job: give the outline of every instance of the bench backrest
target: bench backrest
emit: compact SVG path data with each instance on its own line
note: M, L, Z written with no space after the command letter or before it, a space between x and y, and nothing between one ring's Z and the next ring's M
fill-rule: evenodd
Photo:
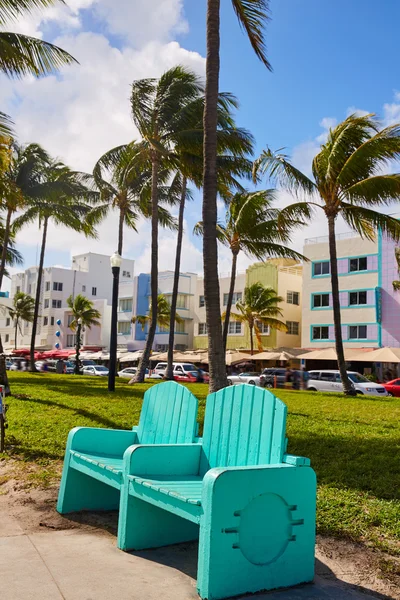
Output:
M197 398L185 387L173 381L162 383L154 385L145 393L137 432L139 443L143 444L192 443L196 434L196 422L198 406Z
M284 403L270 392L252 385L245 384L228 387L209 395L207 399L203 435L203 450L200 468L200 472L203 476L210 468L224 466L240 466L281 463L285 449L285 436L287 408Z

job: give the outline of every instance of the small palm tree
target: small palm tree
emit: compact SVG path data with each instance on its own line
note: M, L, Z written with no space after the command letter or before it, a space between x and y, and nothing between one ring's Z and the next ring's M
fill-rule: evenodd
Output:
M132 84L131 105L133 120L142 138L141 147L141 159L144 165L151 164L151 290L152 318L150 325L145 348L140 361L136 380L140 383L144 381L145 370L148 364L157 324L158 280L158 240L160 172L173 163L171 155L177 142L178 135L186 129L190 118L186 109L188 104L197 98L202 91L202 87L196 74L178 65L165 73L158 79L144 79L136 81Z
M32 322L34 317L34 310L35 300L29 295L22 292L17 292L13 299L13 305L10 307L3 305L3 306L8 312L11 318L14 322L15 333L14 344L14 348L17 349L17 341L18 329L22 335L21 322Z
M400 276L400 248L395 248L395 256L398 268L398 272ZM395 291L399 291L400 289L400 281L398 280L396 280L392 282L393 288Z
M171 306L164 294L158 294L158 301L157 322L157 326L161 329L165 329L169 327L170 323ZM153 313L152 309L152 305L150 302L149 310L148 314L144 315L137 315L132 318L132 323L139 323L144 331L146 325L152 322ZM183 319L176 313L175 319L175 323L182 323Z
M303 217L302 210L298 211L290 206L285 209L280 210L272 206L275 199L275 190L264 190L250 193L246 192L236 193L229 202L227 207L225 223L217 223L217 234L219 242L231 249L232 261L230 285L223 327L223 347L226 348L229 324L236 278L237 264L238 255L242 252L261 261L269 257L291 258L295 260L307 260L304 256L284 245L291 242L291 233L296 226L306 224L299 216ZM203 235L203 222L198 222L194 229L194 233Z
M74 317L69 326L72 331L76 331L76 342L75 349L76 347L75 374L80 374L79 365L79 359L81 344L81 333L83 327L91 328L93 326L100 326L99 320L101 316L100 312L94 308L93 302L81 294L78 294L74 299L72 295L67 298L67 305Z
M400 221L375 209L400 199L400 173L386 174L382 170L392 160L400 158L400 125L396 124L381 130L375 115L370 114L363 116L351 115L329 132L328 138L312 161L312 179L293 166L285 154L272 152L268 147L255 163L255 173L266 173L294 194L301 195L309 202L297 203L298 210L303 206L309 210L319 208L324 211L328 224L331 280L336 349L340 373L345 393L353 395L356 393L347 375L342 336L335 229L337 219L340 215L350 228L366 239L374 239L378 228L396 241L400 240Z
M278 305L283 301L282 297L278 296L273 288L264 287L261 283L257 282L245 288L243 302L237 302L236 307L237 313L231 312L231 319L248 325L250 334L250 342L251 356L254 352L254 346L253 333L255 333L259 351L263 350L261 338L260 323L281 331L287 331L287 325L275 317L282 316L282 312Z
M225 354L222 341L218 268L217 235L216 229L217 219L217 120L220 64L220 20L221 0L207 0L207 51L204 126L204 164L203 187L203 211L202 218L204 226L203 247L204 275L204 289L210 365L210 391L214 392L226 385L226 375ZM268 20L268 0L231 0L233 8L242 27L245 31L258 58L271 70L271 67L267 59L264 35L264 27Z
M56 163L49 161L43 168L36 186L32 189L29 204L24 213L14 221L14 228L18 230L28 223L38 221L39 227L43 227L41 249L36 286L35 313L32 328L30 351L30 359L31 369L35 371L34 356L41 291L44 261L48 227L51 220L57 226L64 226L92 237L96 236L92 223L87 222L87 217L92 207L83 200L91 195L81 182L80 176L61 163Z

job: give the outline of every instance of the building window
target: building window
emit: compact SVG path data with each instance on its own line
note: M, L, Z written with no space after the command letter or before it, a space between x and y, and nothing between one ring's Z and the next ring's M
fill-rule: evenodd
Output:
M74 334L69 334L66 336L67 340L66 346L69 347L74 347L76 344L76 335Z
M228 330L228 334L231 335L241 335L242 331L242 324L239 322L234 321L230 321L229 323Z
M6 318L6 327L9 327L10 325L11 320L10 318Z
M131 325L129 321L121 321L123 322L118 322L118 334L126 335L130 335Z
M128 271L123 271L123 277L129 278L131 277L131 273Z
M16 289L16 293L19 293L21 291L21 287L19 286L17 286Z
M30 283L28 286L28 294L31 294L32 292L32 286Z
M232 305L235 305L237 302L241 302L242 298L242 292L234 292L233 295L232 301ZM223 297L223 306L227 306L228 302L229 294L224 294Z
M67 320L67 325L69 328L71 324L74 320L74 315L68 315Z
M156 351L159 352L164 352L168 351L168 344L157 344L156 347Z
M199 306L200 308L205 306L205 299L204 295L200 295L199 298Z
M52 326L54 326L55 320L54 316L52 316L50 320L51 327Z
M328 261L323 261L321 262L317 262L313 263L313 275L315 276L328 275L330 272L330 262Z
M329 339L329 327L327 326L313 326L312 329L312 339L315 340L325 340Z
M294 335L299 335L299 322L287 321L286 320L287 329L288 327L287 334Z
M43 320L43 325L46 326L48 325L48 318L46 315Z
M86 292L86 285L82 285L82 292Z
M184 294L178 294L177 297L177 308L180 309L187 309L187 302L188 296Z
M349 259L349 272L367 271L367 257L359 257L361 258L357 258Z
M207 333L207 324L205 323L199 323L198 326L198 334L201 335L206 335Z
M45 299L44 302L44 306L45 310L47 308L49 308L49 299Z
M46 281L45 286L45 291L50 291L50 281Z
M52 308L61 308L62 304L62 301L60 300L54 300L53 298L52 303Z
M348 338L349 340L354 339L366 339L367 337L367 326L365 325L353 325L348 327Z
M367 303L367 291L358 291L354 292L349 292L349 304L350 306L355 305L366 305Z
M63 291L63 283L61 282L53 282L53 291Z
M126 298L124 299L120 299L119 304L119 311L122 312L128 312L132 311L133 299L131 298Z
M324 293L322 294L314 294L313 297L312 307L314 308L329 307L329 293Z
M9 334L6 334L5 337L5 343L9 342Z
M92 296L96 296L97 294L97 289L96 287L92 287Z
M287 302L288 304L299 305L300 294L299 292L289 291L287 293Z
M178 333L185 333L185 321L180 322L182 323L176 323L175 326L175 332Z
M257 325L261 334L264 335L270 335L270 327L269 325L259 321L258 320Z

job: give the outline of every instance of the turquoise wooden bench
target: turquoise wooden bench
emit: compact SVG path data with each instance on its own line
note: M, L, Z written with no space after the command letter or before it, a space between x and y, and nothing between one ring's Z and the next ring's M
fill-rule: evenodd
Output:
M198 574L197 587L201 598L211 600L294 585L312 580L314 575L316 492L316 478L308 459L285 454L286 406L270 392L251 385L229 387L208 396L202 444L132 446L124 454L124 469L126 480L121 496L118 536L118 546L124 550L138 550L192 540L199 536Z
M139 425L131 430L114 430L99 428L78 427L71 430L68 437L57 507L57 511L63 514L81 510L109 510L118 508L121 488L123 484L123 455L126 449L133 444L153 444L190 443L194 441L197 430L197 417L198 401L188 389L175 382L166 382L155 385L145 393L140 417Z

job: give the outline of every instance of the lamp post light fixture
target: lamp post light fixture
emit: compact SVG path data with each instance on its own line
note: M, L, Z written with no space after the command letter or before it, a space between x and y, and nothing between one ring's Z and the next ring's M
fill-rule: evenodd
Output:
M122 261L122 259L118 252L116 252L110 257L110 261L113 277L112 300L111 323L110 346L110 355L108 381L108 391L112 392L115 391L115 381L117 357L117 316L118 302L119 280L120 269Z

